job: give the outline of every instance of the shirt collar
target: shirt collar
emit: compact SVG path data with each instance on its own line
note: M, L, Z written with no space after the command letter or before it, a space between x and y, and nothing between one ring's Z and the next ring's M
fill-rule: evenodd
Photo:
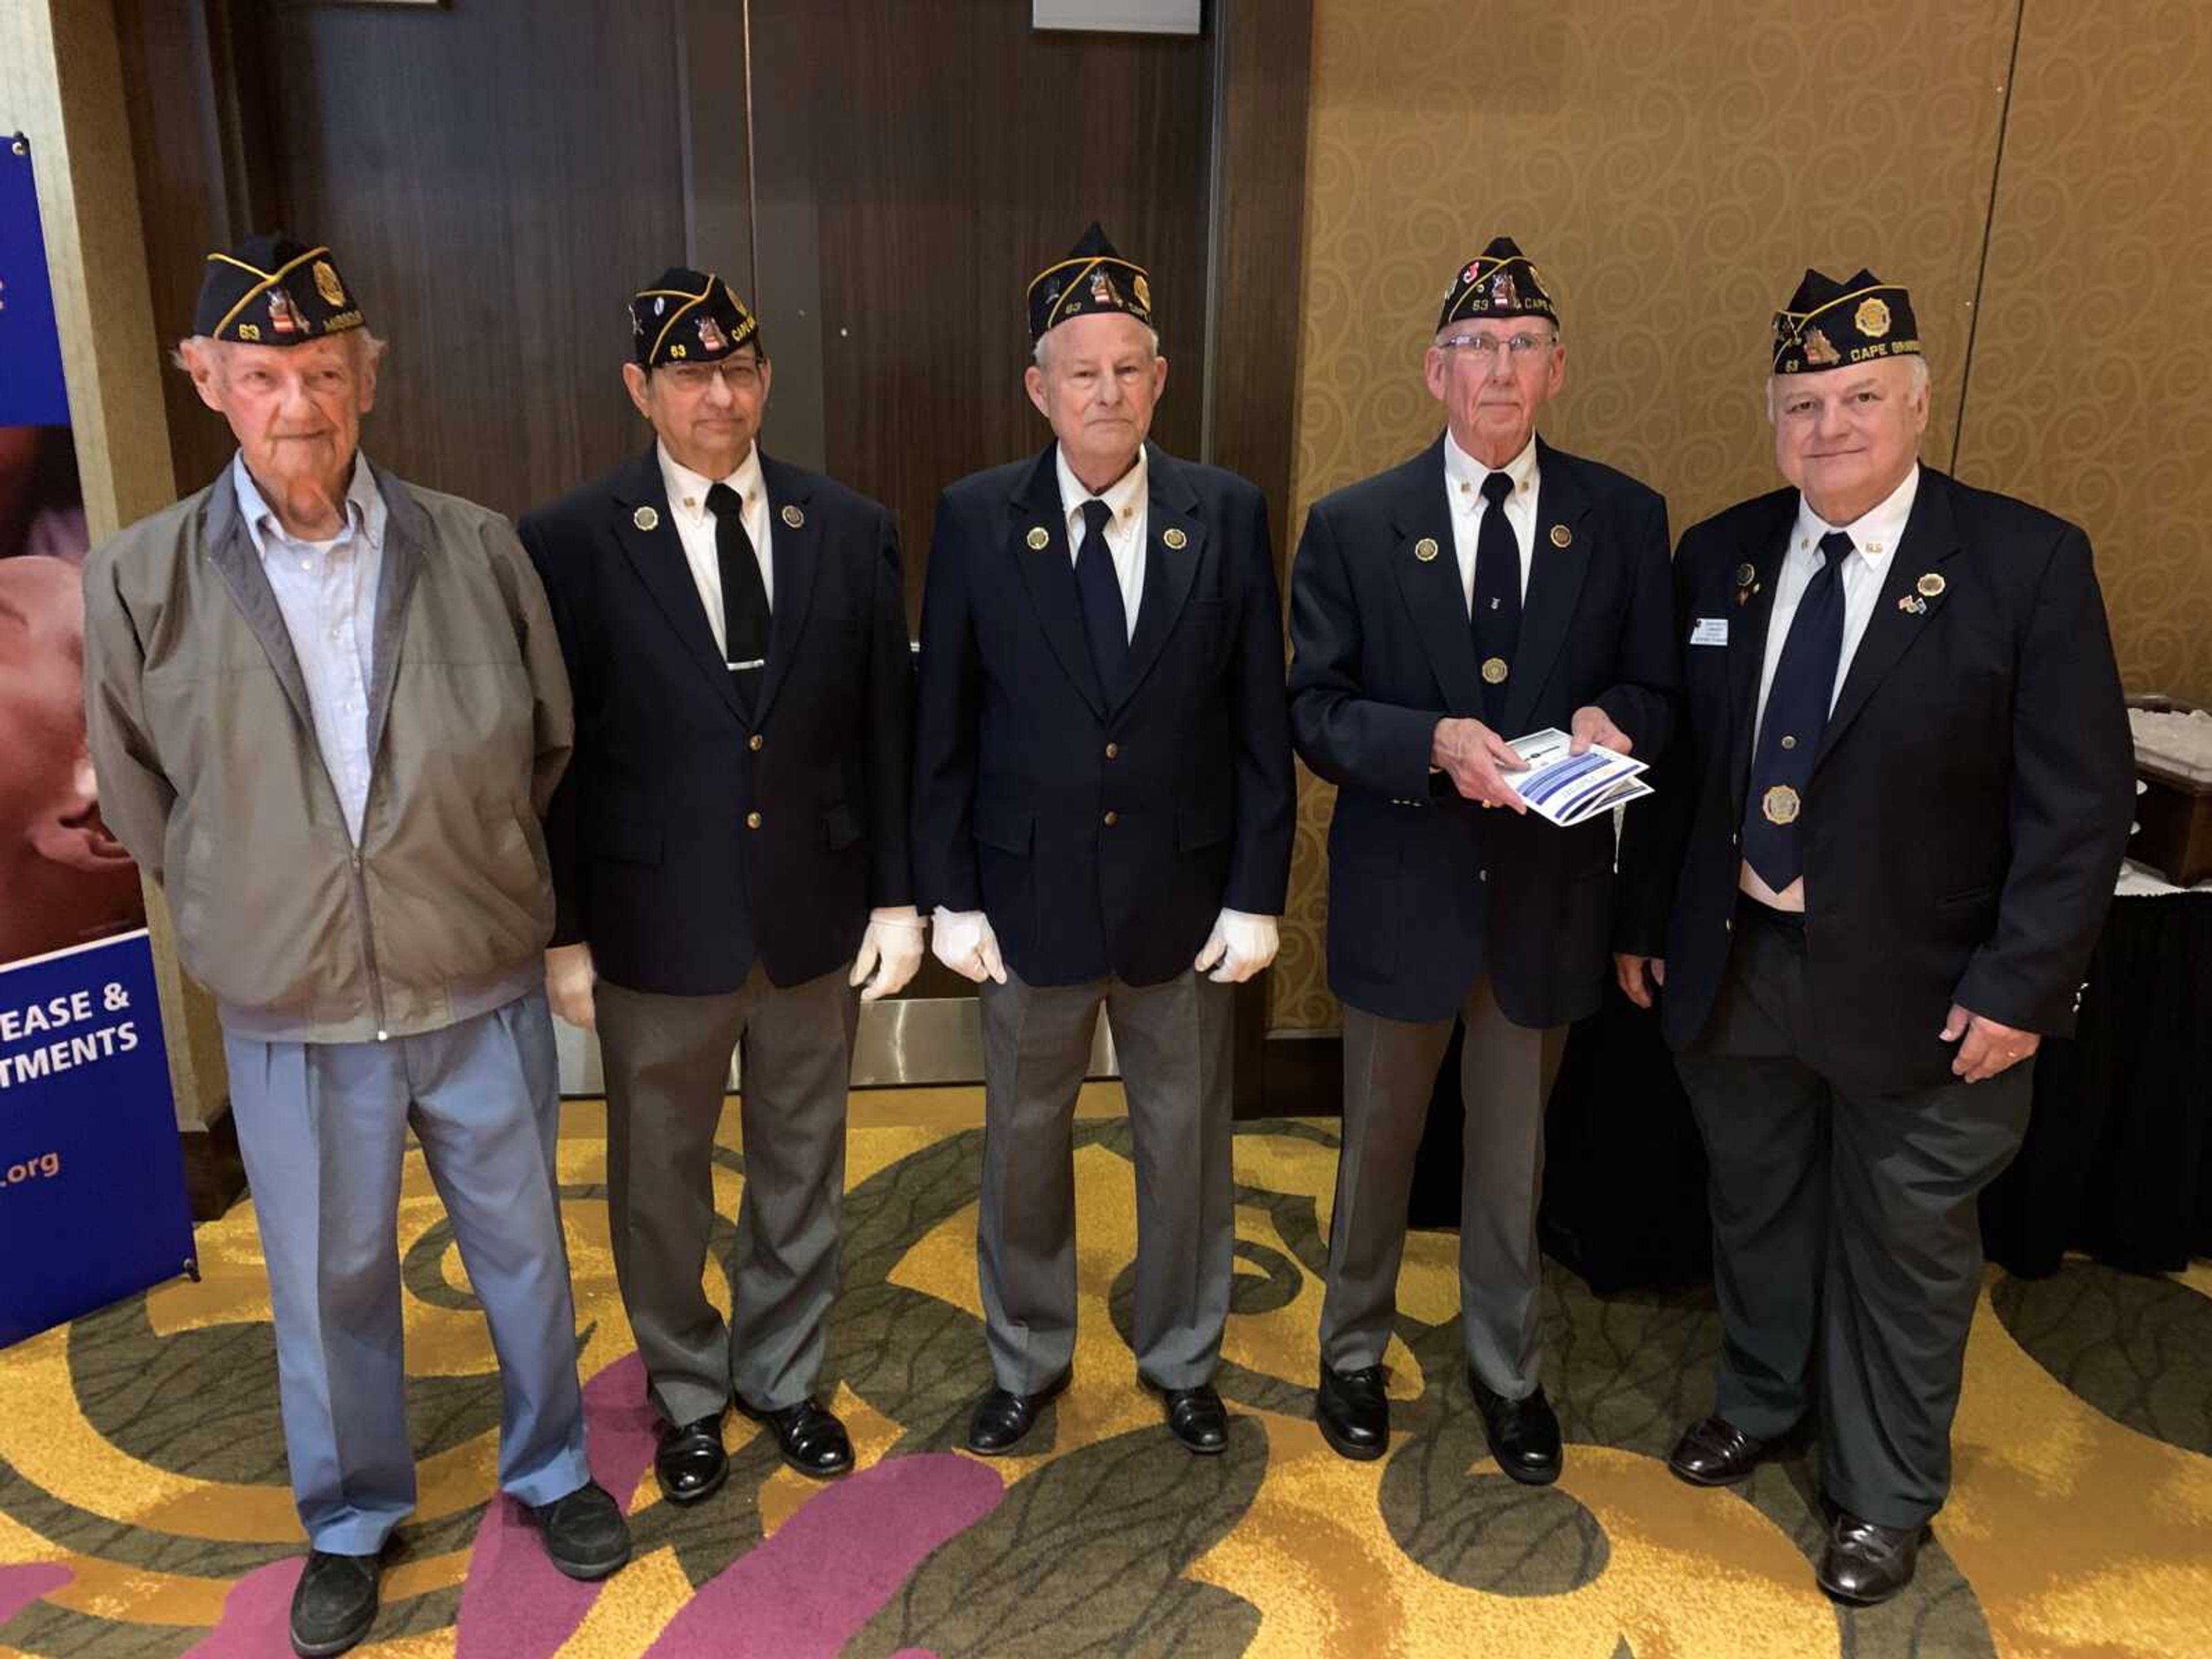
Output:
M1483 501L1480 484L1492 469L1467 454L1447 428L1444 440L1446 477L1455 500L1464 498L1480 506ZM1502 469L1512 479L1515 498L1533 483L1536 475L1537 444L1534 432L1522 451Z
M1147 493L1148 464L1146 449L1140 445L1134 462L1121 478L1097 496L1105 501L1117 526L1129 522ZM1063 446L1055 445L1055 464L1064 515L1072 520L1093 494L1072 471Z
M1802 494L1793 538L1798 549L1814 546L1823 536L1840 528L1850 536L1856 551L1873 563L1886 563L1901 541L1915 500L1921 469L1917 461L1900 484L1881 502L1848 526L1832 526L1819 517Z
M360 531L372 550L381 549L387 511L373 471L357 450L346 496L345 524L330 541L333 545ZM291 546L314 546L286 532L246 466L241 451L235 455L231 472L236 501L258 556L266 560L272 537Z
M696 520L708 515L706 497L714 482L726 483L750 506L765 489L757 440L748 449L745 457L729 476L720 480L710 480L678 463L663 443L656 440L656 451L668 501L672 507Z

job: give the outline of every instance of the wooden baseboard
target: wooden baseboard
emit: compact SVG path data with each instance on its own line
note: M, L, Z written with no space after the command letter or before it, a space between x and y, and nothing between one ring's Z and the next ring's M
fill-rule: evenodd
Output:
M246 1190L246 1178L234 1118L226 1110L215 1124L204 1129L179 1130L189 1206L195 1223L219 1218Z
M1261 1045L1259 1099L1252 1104L1240 1098L1236 1115L1239 1119L1264 1116L1339 1116L1342 1110L1342 1041L1339 1031L1268 1031Z

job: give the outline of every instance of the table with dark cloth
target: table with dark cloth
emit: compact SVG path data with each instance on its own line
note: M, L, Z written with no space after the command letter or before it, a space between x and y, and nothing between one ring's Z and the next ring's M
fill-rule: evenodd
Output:
M1982 1229L1990 1259L2025 1277L2051 1273L2069 1249L2134 1272L2179 1271L2193 1255L2212 1255L2212 890L2117 896L2090 966L2075 1037L2045 1041L2037 1056L2033 1116L2019 1157L1983 1197ZM1637 1009L1610 985L1601 1010L1572 1028L1548 1107L1541 1238L1546 1251L1602 1292L1698 1284L1711 1274L1705 1158L1691 1112L1653 1015ZM1439 1073L1409 1207L1414 1226L1456 1226L1462 1118L1456 1036Z

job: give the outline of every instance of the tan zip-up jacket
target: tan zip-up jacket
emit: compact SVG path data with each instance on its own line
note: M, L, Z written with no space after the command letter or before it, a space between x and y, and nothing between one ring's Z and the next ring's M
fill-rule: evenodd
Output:
M265 1041L361 1042L430 1031L494 1008L538 986L555 911L540 818L569 756L573 732L569 690L544 592L507 521L483 507L413 486L371 466L388 513L374 620L368 732L373 771L357 850L320 752L292 641L240 514L228 468L210 487L126 529L93 553L85 570L87 718L103 819L169 898L184 965L215 993L231 1034Z

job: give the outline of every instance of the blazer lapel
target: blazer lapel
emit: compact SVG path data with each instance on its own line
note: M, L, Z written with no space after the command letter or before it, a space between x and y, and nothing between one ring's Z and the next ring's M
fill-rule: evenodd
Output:
M730 711L742 719L742 708L714 636L673 520L656 455L650 450L633 459L618 477L611 494L616 514L611 532L645 587L660 607L679 644L708 679Z
M811 497L811 483L805 474L762 454L762 470L770 511L771 563L774 574L769 648L757 704L755 725L763 724L779 689L787 676L806 619L818 562L819 531L805 507Z
M1539 501L1520 634L1511 667L1501 737L1510 739L1527 726L1539 695L1569 631L1588 568L1590 534L1585 523L1589 504L1573 472L1573 462L1538 439Z
M1198 515L1199 500L1180 464L1155 447L1148 446L1147 545L1145 577L1126 681L1119 702L1126 705L1134 696L1158 660L1186 605L1202 554L1206 526Z
M227 467L210 490L206 510L205 532L208 559L216 569L251 631L261 647L303 730L313 732L313 722L302 672L282 611L240 510L233 477Z
M1453 715L1480 716L1482 700L1464 589L1462 586L1443 468L1442 435L1429 450L1401 470L1401 488L1389 513L1398 539L1388 554L1414 628Z
M1724 602L1729 609L1729 666L1733 806L1740 817L1748 778L1758 708L1758 698L1776 589L1796 508L1796 491L1778 493L1772 514L1755 519L1739 550L1738 563L1727 574ZM1752 574L1748 584L1742 578L1747 568Z
M1069 677L1103 721L1109 714L1085 636L1054 461L1055 448L1048 446L1023 487L1009 502L1008 556L1021 575L1048 644Z
M1876 687L1932 623L1931 617L1942 603L1942 594L1923 598L1916 592L1920 578L1935 571L1959 549L1956 528L1943 476L1923 467L1902 539L1892 556L1879 599L1852 659L1814 760L1816 770L1863 708ZM1921 598L1921 611L1900 608Z

